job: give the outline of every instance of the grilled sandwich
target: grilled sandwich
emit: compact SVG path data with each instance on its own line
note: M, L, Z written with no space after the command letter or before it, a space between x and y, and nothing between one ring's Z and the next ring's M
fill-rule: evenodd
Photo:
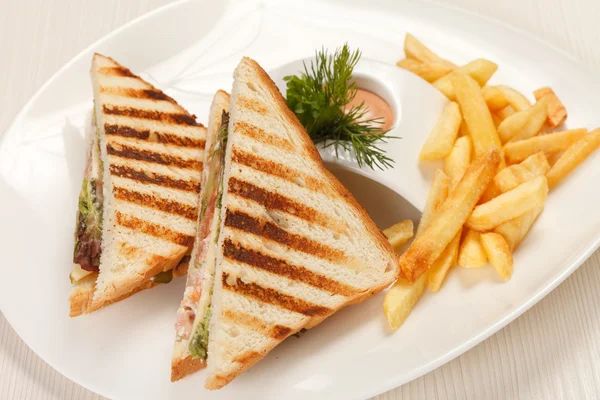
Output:
M176 326L176 338L173 349L171 380L175 381L204 367L206 358L206 334L208 326L210 303L215 271L216 251L220 221L220 204L224 161L229 103L229 95L223 91L218 91L215 95L209 112L208 135L205 166L202 177L202 187L200 195L200 211L198 215L198 227L187 275L186 288L177 315Z
M204 257L214 257L215 269L211 287L203 287L200 296L207 295L210 299L196 308L196 315L203 314L202 321L194 320L188 350L193 358L207 365L206 389L220 389L261 359L272 349L290 335L315 326L344 306L362 301L381 291L395 279L399 273L397 256L384 236L348 191L324 166L315 146L265 71L253 60L244 57L235 71L226 129L222 136L226 138L226 149L223 161L223 176L217 188L219 211L218 224L214 224L216 243L213 255L209 251Z
M206 130L195 118L168 96L110 58L95 53L91 71L94 94L94 127L85 174L80 193L75 236L74 262L71 276L70 315L75 316L93 311L129 296L136 292L170 280L174 276L185 274L196 231L198 209L197 200L200 189L206 136Z

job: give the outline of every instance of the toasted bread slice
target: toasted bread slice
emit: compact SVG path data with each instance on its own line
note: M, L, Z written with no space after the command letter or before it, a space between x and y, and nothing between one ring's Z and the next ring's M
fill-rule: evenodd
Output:
M99 273L93 287L84 283L81 291L76 290L71 302L71 310L90 312L154 285L152 278L159 273L174 268L192 247L196 229L197 205L206 135L206 130L196 119L167 95L110 58L95 53L92 63L91 75L93 83L96 125L99 133L101 158L103 162L103 204L102 239ZM92 300L84 307L76 307L80 303L85 303L89 290L93 290Z
M209 333L206 389L219 389L253 365L287 337L305 328L314 326L344 306L365 300L388 286L399 274L397 256L384 236L349 192L324 166L316 148L268 75L255 61L244 57L235 71L230 107L230 117L221 218L222 222Z
M211 260L207 260L208 247L202 244L215 242L219 231L210 227L217 222L209 221L217 214L216 205L208 200L218 189L215 184L207 184L207 180L214 179L214 171L210 170L211 157L215 157L215 147L219 139L219 130L221 126L222 113L229 110L229 94L219 89L215 95L210 110L204 163L205 167L202 176L202 187L199 204L207 203L206 208L212 207L213 211L204 209L204 215L198 214L198 225L196 237L191 255L191 261L187 276L186 289L179 309L177 313L176 336L172 358L171 380L176 381L206 366L205 360L193 357L189 349L191 328L196 326L196 320L201 321L207 308L210 304L211 289L213 285L214 271L214 252ZM195 288L201 294L199 299L193 296Z
M92 308L92 301L95 290L95 286L98 274L94 272L77 281L72 283L70 297L69 296L70 307L69 316L74 317L93 312L98 308ZM161 284L150 279L132 290L132 291L121 296L108 303L105 303L101 306L106 306L122 300L140 291L151 288ZM187 255L182 258L177 266L173 270L173 278L183 276L187 273L190 256Z

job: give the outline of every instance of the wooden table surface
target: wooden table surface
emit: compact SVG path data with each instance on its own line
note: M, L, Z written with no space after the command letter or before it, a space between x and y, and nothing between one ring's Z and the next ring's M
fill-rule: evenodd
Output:
M600 251L596 253L562 284L530 310L499 332L463 355L422 377L376 398L381 399L462 399L597 398L600 394L600 310L597 306L600 302ZM96 0L80 1L50 0L0 0L0 132L4 132L15 115L37 89L60 67L89 44L135 17L170 2L170 0ZM590 68L597 70L600 65L600 52L596 0L504 0L444 0L439 2L461 7L498 19L536 35L580 59ZM103 398L68 380L45 363L24 344L0 313L0 399L98 399Z

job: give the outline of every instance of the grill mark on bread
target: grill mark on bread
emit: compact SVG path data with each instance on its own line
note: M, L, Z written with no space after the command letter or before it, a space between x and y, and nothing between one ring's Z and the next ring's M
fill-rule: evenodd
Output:
M172 124L177 125L200 126L196 121L194 116L184 113L176 113L162 112L154 110L146 110L130 107L105 104L103 107L103 113L110 115L123 116L133 118L154 120Z
M292 144L287 140L274 134L269 133L265 131L260 128L248 123L244 122L236 122L233 127L236 133L249 137L257 141L274 146L278 148L283 149L289 151L296 151Z
M252 350L250 350L238 356L233 361L244 365L251 365L253 364L257 361L263 356L262 354Z
M224 272L222 276L222 282L223 288L241 295L294 312L308 316L325 316L333 313L333 310L280 292L274 289L263 287L253 282L246 283L235 276L235 283L231 285L227 282L230 280L230 275Z
M191 206L174 201L164 199L154 196L133 191L119 187L115 187L113 190L114 197L117 199L136 204L141 206L153 208L168 213L178 215L192 221L196 221L198 211L196 207Z
M288 167L282 164L266 159L254 154L246 152L233 146L232 151L232 161L238 164L244 165L257 171L265 173L286 180L299 186L307 188L313 191L322 191L327 193L331 193L329 187L319 180Z
M164 133L147 130L139 130L128 126L109 124L105 124L104 127L106 134L143 140L182 147L190 148L205 149L206 140L180 136L169 133Z
M178 232L172 230L163 226L140 219L117 211L115 214L115 218L116 224L132 230L141 232L150 236L156 237L184 247L190 247L194 241L194 236L188 235Z
M184 159L176 156L154 152L149 150L144 150L116 143L107 143L107 152L109 155L141 161L170 166L173 165L184 169L201 170L203 165L202 162L194 159Z
M260 114L266 115L268 112L267 107L257 100L252 98L239 96L236 101L236 105L243 108L254 111Z
M295 216L306 221L331 229L339 233L343 232L345 228L344 224L312 208L295 201L278 193L266 190L247 182L231 177L228 186L228 192L252 201L264 206L268 210L278 210Z
M161 101L166 101L173 104L177 104L174 99L171 98L161 91L156 89L136 89L123 87L107 86L101 86L99 89L101 93L105 93L123 97L154 100Z
M134 246L128 245L130 244L123 242L121 242L116 245L119 249L120 255L121 253L124 257L132 259L140 256L141 251L142 250Z
M260 319L251 315L226 308L222 312L222 317L226 320L228 320L236 325L240 325L260 333L265 336L278 340L282 340L291 334L292 330L291 328L277 324L271 325Z
M360 290L344 284L309 270L304 267L290 264L284 260L272 257L261 253L255 250L245 248L238 244L234 243L231 239L227 238L223 244L223 253L226 258L243 263L251 267L259 269L281 276L285 277L291 280L301 282L311 286L331 293L338 294L349 297L360 292Z
M118 66L114 67L103 67L99 68L98 73L105 76L113 76L130 77L139 79L141 82L141 79L136 75L132 73L129 69L122 66Z
M264 221L240 211L226 209L225 226L243 231L277 242L295 250L335 262L347 261L347 258L343 251L329 247L321 243L306 238L302 236L290 233L282 229L274 223Z
M140 171L130 167L121 165L113 165L115 164L109 166L111 175L129 179L143 183L153 184L158 186L162 186L189 192L200 192L200 183L196 182L179 179L175 179L167 176L147 171Z

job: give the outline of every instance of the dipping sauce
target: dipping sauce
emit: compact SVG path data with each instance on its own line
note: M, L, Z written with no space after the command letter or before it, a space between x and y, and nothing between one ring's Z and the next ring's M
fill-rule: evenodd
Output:
M358 88L356 94L356 95L352 101L346 106L346 110L348 110L359 105L364 102L364 106L367 111L364 116L363 120L378 118L381 118L382 124L372 124L386 131L391 128L394 121L394 114L390 106L383 98L372 92L364 89Z

